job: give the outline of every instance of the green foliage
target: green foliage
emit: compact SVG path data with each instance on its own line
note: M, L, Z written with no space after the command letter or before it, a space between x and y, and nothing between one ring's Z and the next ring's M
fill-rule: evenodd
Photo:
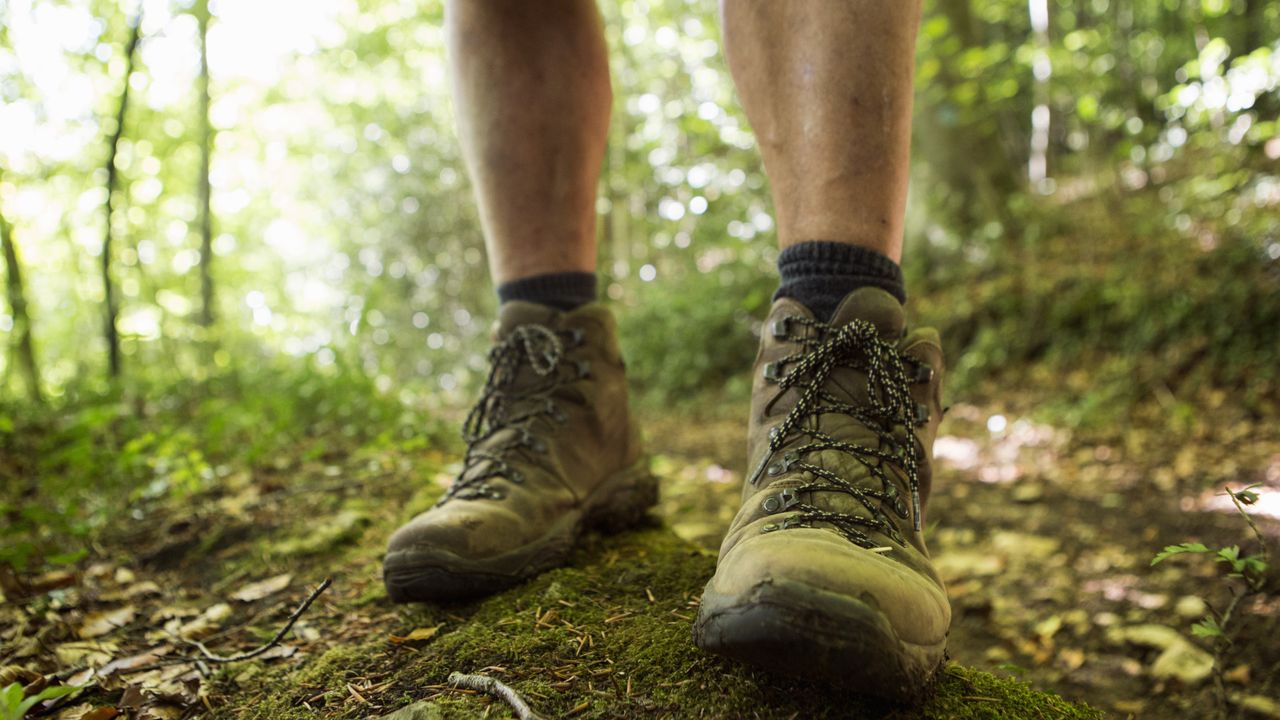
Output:
M1151 560L1153 566L1177 555L1196 555L1212 557L1214 562L1226 565L1229 569L1224 576L1229 580L1236 580L1243 583L1243 589L1238 591L1228 584L1229 600L1220 612L1210 607L1209 614L1191 625L1191 635L1212 640L1214 652L1214 668L1219 709L1225 716L1227 705L1227 698L1222 672L1225 654L1233 642L1230 634L1237 631L1233 622L1237 605L1246 597L1267 592L1266 575L1269 566L1270 544L1245 508L1257 501L1257 494L1252 491L1256 484L1236 491L1227 486L1222 494L1230 498L1239 516L1246 524L1259 546L1259 553L1242 557L1240 546L1234 545L1215 549L1198 542L1183 543L1166 547Z
M14 682L0 690L0 720L22 720L31 709L42 702L66 696L78 692L78 688L58 685L46 687L38 693L24 699L24 689L21 684Z
M648 396L659 401L694 398L701 392L727 390L731 395L749 393L750 379L743 371L754 356L760 316L766 311L771 299L772 285L740 267L722 269L709 275L693 274L681 283L679 293L653 283L641 290L637 304L620 318L620 331L632 382Z
M1153 566L1174 555L1189 553L1209 553L1214 552L1202 543L1184 543L1182 544L1167 546L1152 559L1151 564Z
M84 545L94 530L151 504L206 491L234 468L272 467L284 448L310 443L318 456L341 451L334 443L357 445L383 436L424 435L423 420L361 373L342 368L326 370L288 362L247 372L230 373L202 382L149 395L141 388L124 395L80 398L76 405L54 411L24 413L13 433L0 433L0 456L12 459L0 465L0 474L6 480L0 493L0 513L6 520L0 532L0 562L19 567L76 563L85 553Z
M923 319L943 326L960 388L1024 362L1046 360L1068 367L1114 361L1098 394L1082 394L1078 409L1122 407L1165 385L1241 387L1252 401L1275 385L1280 220L1272 210L1280 77L1276 61L1280 8L1257 0L1206 3L1046 2L1048 33L1037 34L1023 1L929 0L920 33L915 148L906 269ZM458 402L480 377L491 306L478 225L456 144L444 60L441 2L411 6L385 2L340 2L297 18L276 18L291 32L247 41L241 36L273 21L215 8L213 32L258 54L213 52L215 327L199 323L199 234L194 221L201 123L192 116L197 25L185 4L150 4L120 152L114 267L121 294L120 328L129 380L162 389L249 368L263 352L348 357L377 384ZM666 396L721 383L750 363L747 313L758 318L776 255L766 179L720 52L715 7L679 1L605 3L616 99L598 206L602 274L607 293L644 339L628 343L644 383ZM105 393L97 244L101 225L102 141L111 127L128 19L119 7L90 0L69 0L56 15L3 5L8 23L53 50L37 58L24 43L0 43L0 96L14 129L0 145L0 202L20 245L31 250L28 289L45 389L58 406ZM1036 107L1048 111L1044 180L1027 177ZM710 331L681 334L677 362L665 362L675 343L654 317L685 312ZM84 83L75 104L36 67L37 59ZM0 384L17 382L8 356L0 357ZM51 142L40 141L22 118L39 118ZM197 476L208 459L190 456L180 463Z

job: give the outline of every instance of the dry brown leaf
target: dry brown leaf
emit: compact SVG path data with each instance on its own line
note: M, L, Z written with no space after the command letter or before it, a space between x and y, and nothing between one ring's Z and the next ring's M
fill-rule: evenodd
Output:
M443 625L438 625L433 627L416 629L404 636L390 635L388 639L395 644L400 644L412 642L420 642L429 640L435 636Z
M118 708L110 706L95 707L91 704L85 703L65 710L57 716L58 720L111 720L119 716L121 712Z
M232 614L231 605L224 603L219 603L207 609L200 616L178 628L177 634L184 639L193 640L202 638L212 634L220 628L222 622Z
M160 595L161 591L160 587L153 581L141 581L116 590L104 593L100 597L101 601L114 602L125 600L132 600L142 597Z
M282 645L275 645L256 657L260 660L265 660L291 657L298 652L298 646Z
M66 642L55 648L55 655L61 664L68 666L75 666L82 665L90 667L99 667L111 661L118 647L115 643L97 641Z
M90 614L86 616L78 631L78 636L82 639L90 639L100 637L109 633L132 622L137 613L136 608L130 604L122 607Z
M132 670L156 663L161 658L172 651L172 646L164 645L139 654L113 660L98 671L99 677L105 677L115 674Z
M145 707L138 712L137 720L179 720L184 713L184 709L178 706L166 704L158 704Z
M0 687L6 686L15 682L26 685L42 677L40 674L18 665L7 665L0 668Z
M231 599L243 602L251 602L262 599L286 589L292 580L292 574L282 574L271 578L247 585L243 587L231 595Z

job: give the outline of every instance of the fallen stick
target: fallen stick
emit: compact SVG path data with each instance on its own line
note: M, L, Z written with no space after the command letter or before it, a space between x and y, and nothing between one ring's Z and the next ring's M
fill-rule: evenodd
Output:
M207 674L201 666L204 662L219 664L233 663L254 658L263 654L280 643L288 632L324 590L333 583L330 577L322 581L290 616L285 624L272 639L252 650L230 656L223 656L212 653L202 642L180 638L173 639L196 648L202 654L197 656L189 655L179 655L162 659L158 662L134 668L122 669L119 674L128 675L186 663L195 664L202 674Z
M472 690L483 693L502 700L510 706L519 720L542 720L513 688L489 676L454 672L448 678L449 684L456 688Z
M198 649L204 657L186 659L194 661L198 660L221 664L239 662L259 656L280 643L283 638L321 593L329 587L332 582L331 578L326 578L311 593L295 611L291 614L286 623L271 640L252 650L230 656L223 656L212 653L202 642L191 640L182 640Z

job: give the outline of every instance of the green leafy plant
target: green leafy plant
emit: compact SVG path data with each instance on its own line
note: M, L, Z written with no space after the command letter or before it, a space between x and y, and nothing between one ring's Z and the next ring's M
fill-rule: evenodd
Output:
M1221 494L1230 498L1238 513L1245 520L1259 547L1258 553L1243 555L1239 544L1214 549L1200 542L1190 542L1167 546L1153 557L1152 566L1178 555L1196 555L1210 557L1216 563L1226 566L1224 578L1230 599L1220 613L1210 605L1208 614L1191 626L1192 636L1209 639L1213 643L1214 673L1220 711L1226 712L1226 694L1222 671L1225 655L1232 643L1230 634L1235 611L1241 601L1248 597L1266 592L1266 576L1269 565L1269 549L1267 541L1246 509L1258 501L1255 484L1239 490L1228 487Z
M26 698L22 684L14 682L0 690L0 720L22 720L30 710L38 704L48 700L59 698L78 692L79 688L59 685L46 687L39 692Z

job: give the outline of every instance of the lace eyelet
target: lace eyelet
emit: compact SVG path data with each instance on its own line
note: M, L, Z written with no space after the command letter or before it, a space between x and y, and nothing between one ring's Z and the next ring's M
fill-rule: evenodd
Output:
M761 533L766 533L773 532L780 529L780 525L773 523L767 523L761 527Z
M915 426L921 426L926 425L930 418L930 414L928 406L923 403L916 403L914 416Z
M780 340L785 340L790 338L790 327L792 316L784 316L774 320L771 324L771 331L774 338Z
M762 503L762 509L767 513L772 514L781 511L789 510L799 504L799 493L793 488L784 488L778 493L767 497Z
M569 348L575 348L580 346L584 343L585 334L584 329L577 327L569 329Z
M773 383L779 382L781 378L780 371L780 362L771 362L765 364L763 368L763 378L766 382Z
M913 379L914 383L919 384L927 384L932 381L934 374L934 370L930 365L923 363L917 364L915 375Z
M578 360L576 363L577 373L579 379L586 379L591 377L590 362L586 360Z

